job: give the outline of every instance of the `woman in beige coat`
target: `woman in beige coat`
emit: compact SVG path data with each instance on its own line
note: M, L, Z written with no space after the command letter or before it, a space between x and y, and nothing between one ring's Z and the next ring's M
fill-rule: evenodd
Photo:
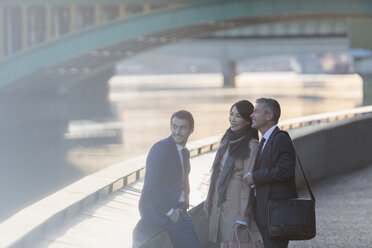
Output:
M252 218L250 194L250 188L243 183L242 179L245 174L252 171L258 149L258 132L251 127L251 115L254 107L249 101L243 100L236 103L231 107L229 119L231 127L227 130L222 139L213 163L209 191L204 205L204 209L209 219L209 241L215 243L220 243L222 247L228 247L227 242L232 239L234 229L235 225L247 225L255 237L258 233Z

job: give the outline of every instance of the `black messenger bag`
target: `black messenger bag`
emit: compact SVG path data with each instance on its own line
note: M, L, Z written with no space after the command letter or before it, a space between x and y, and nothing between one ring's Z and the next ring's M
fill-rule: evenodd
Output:
M268 200L268 211L267 215L268 227L268 234L270 238L275 239L298 240L309 240L316 236L315 206L315 198L306 177L300 160L295 150L300 166L301 170L305 180L308 191L311 197L310 199L300 198ZM271 156L271 146L270 148L270 158ZM289 136L287 132L281 131L285 133ZM271 162L270 168L272 166Z

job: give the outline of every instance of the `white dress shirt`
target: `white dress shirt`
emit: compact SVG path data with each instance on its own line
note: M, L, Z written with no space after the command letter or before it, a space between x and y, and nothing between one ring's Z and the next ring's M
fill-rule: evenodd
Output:
M262 150L263 151L266 144L269 138L273 132L274 130L277 126L276 124L274 125L268 130L267 131L262 137L263 138L265 138L265 141L263 145Z
M182 180L184 180L184 173L185 175L184 168L184 163L182 151L184 147L182 145L178 144L176 144L180 159L182 167ZM182 190L179 200L179 202L185 202L185 198L184 194L185 194L183 190ZM174 209L173 208L169 210L166 214L168 216L169 216L173 213Z

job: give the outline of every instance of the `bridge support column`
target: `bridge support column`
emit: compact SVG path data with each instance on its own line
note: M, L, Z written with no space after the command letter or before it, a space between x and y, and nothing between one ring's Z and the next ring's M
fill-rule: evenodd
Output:
M70 10L70 16L69 31L68 33L70 34L76 32L76 7L78 6L74 5L71 5L69 6Z
M3 11L4 13L4 7L0 5L0 61L4 56L4 48L5 44L4 27L3 29L4 23L4 16Z
M354 67L356 72L362 77L363 81L363 105L372 105L372 59L370 56L369 58L357 59L354 62Z
M236 62L234 61L228 60L224 60L223 62L222 60L222 65L223 83L223 87L228 88L235 88L236 86L235 80L236 74Z
M94 25L99 25L101 21L101 5L99 4L94 4Z
M143 4L143 13L149 13L151 11L151 7L150 4Z
M118 19L121 19L125 18L126 13L125 15L126 8L125 10L125 4L121 3L120 5L119 3L119 15Z
M52 6L51 4L47 4L45 7L46 15L46 27L45 25L46 30L46 34L45 41L50 41L52 38Z
M369 34L370 28L372 24L372 19L368 18L352 18L349 22L349 28L348 32L350 51L354 58L354 68L357 73L362 77L363 81L363 105L372 105L372 35Z
M47 136L54 139L63 139L63 135L66 130L70 120L103 120L112 116L111 106L108 97L109 88L108 84L108 80L113 74L113 70L111 70L97 75L97 74L80 81L69 84L68 81L59 84L55 84L51 81L47 81L31 82L27 85L12 85L0 92L0 115L3 119L0 124L0 133L1 137L8 135L18 136L31 138Z
M74 120L94 120L105 119L111 116L111 107L108 98L109 90L108 81L114 74L114 70L109 69L107 71L91 76L72 84L73 85L68 86L67 91L65 94L65 99L67 106L68 114L69 119Z
M21 6L22 10L22 50L26 50L28 48L29 42L29 36L28 19L28 6L24 5Z

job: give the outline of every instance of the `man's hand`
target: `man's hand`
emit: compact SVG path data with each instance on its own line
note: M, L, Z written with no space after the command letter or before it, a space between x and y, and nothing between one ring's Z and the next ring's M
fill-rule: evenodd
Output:
M180 214L182 211L181 209L174 209L173 213L169 216L169 218L172 222L176 223L178 221Z
M253 177L251 172L249 172L243 177L243 181L247 186L251 186L250 185L254 184Z

